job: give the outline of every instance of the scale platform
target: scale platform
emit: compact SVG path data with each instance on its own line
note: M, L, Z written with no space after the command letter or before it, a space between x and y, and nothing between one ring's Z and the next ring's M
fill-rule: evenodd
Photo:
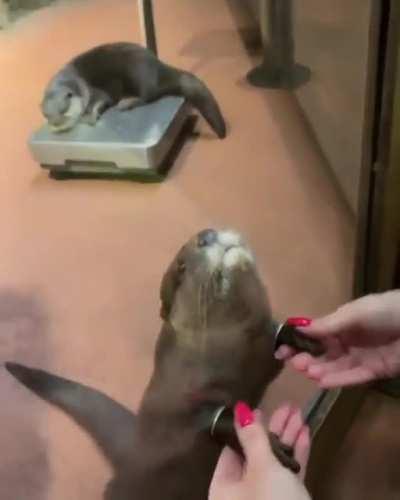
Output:
M164 180L168 167L164 164L182 134L189 117L189 107L182 97L165 97L153 103L141 106L128 111L120 111L114 107L105 112L95 126L78 124L73 130L61 133L53 133L46 124L31 136L29 146L34 159L44 168L49 170L52 177L58 179L84 177L128 178L145 182L155 182Z

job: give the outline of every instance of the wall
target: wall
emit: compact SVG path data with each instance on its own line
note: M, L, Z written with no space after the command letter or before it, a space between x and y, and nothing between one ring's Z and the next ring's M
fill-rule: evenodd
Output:
M367 100L367 87L368 65L370 50L370 29L373 0L311 0L303 1L292 0L296 61L308 66L312 72L312 80L297 91L297 96L301 106L321 148L353 212L357 213L358 199L358 191L361 168L363 133L366 111L370 104ZM257 12L258 0L248 0L248 4Z
M368 59L370 52L369 38L372 4L372 0L324 0L307 0L306 2L293 1L294 9L296 52L298 61L309 66L313 73L311 81L297 92L299 101L327 159L353 211L357 213L359 184L361 169L363 133L366 109L370 104L367 100Z

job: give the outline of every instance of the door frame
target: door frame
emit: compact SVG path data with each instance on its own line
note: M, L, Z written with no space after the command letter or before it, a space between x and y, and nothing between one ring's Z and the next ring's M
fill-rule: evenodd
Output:
M364 130L363 151L359 197L359 211L357 219L357 235L354 271L353 294L356 297L393 288L399 259L398 255L400 228L400 2L396 0L382 0L373 4L370 31L370 55L369 59L367 101L366 118ZM333 395L332 391L327 391L333 403L314 409L314 418L320 422L313 440L313 446L306 481L307 485L312 495L318 498L320 494L320 487L328 478L330 467L348 431L368 392L368 387L357 387L338 391Z

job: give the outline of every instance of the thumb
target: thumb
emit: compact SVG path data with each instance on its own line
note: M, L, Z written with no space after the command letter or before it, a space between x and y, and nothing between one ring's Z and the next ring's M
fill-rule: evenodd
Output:
M347 334L364 328L366 322L367 322L370 315L370 304L368 303L369 297L365 297L346 304L340 307L334 312L324 317L315 320L307 327L300 328L301 331L308 335L326 337L343 334Z
M241 460L239 456L229 447L225 447L222 451L215 470L212 483L213 483L214 488L218 487L223 488L236 482L240 480L242 476L243 469Z
M275 457L271 449L270 443L261 421L261 412L257 411L253 412L247 404L239 401L235 407L235 423L236 431L246 459L247 467L247 471L260 471L264 472L272 462L276 461Z

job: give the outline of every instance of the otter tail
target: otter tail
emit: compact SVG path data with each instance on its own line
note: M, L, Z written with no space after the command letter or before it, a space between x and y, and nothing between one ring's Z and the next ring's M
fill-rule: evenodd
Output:
M218 104L216 100L210 91L204 83L194 75L185 71L184 73L180 75L180 90L183 95L195 109L197 109L220 139L226 138L226 125Z
M29 368L16 363L7 362L5 365L8 372L28 388L41 398L65 411L68 415L90 434L106 457L116 469L127 462L131 455L135 418L134 414L104 394L88 387L51 374L41 370Z

